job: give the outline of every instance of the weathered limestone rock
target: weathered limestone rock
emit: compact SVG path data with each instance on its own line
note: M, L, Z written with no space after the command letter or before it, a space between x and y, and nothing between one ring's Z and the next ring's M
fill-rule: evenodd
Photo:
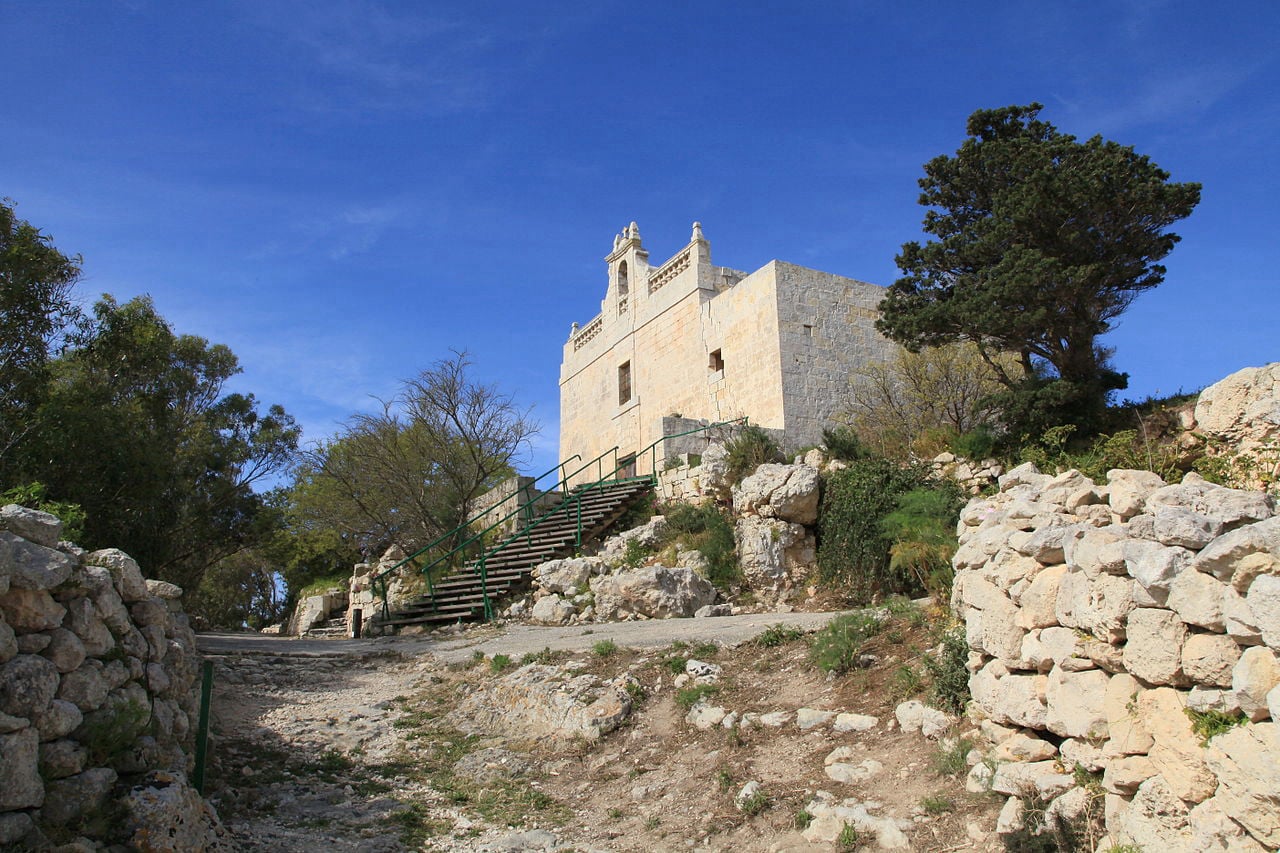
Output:
M46 797L41 816L44 822L54 825L65 825L73 822L82 816L99 808L104 804L117 779L117 773L109 768L93 768L76 775L52 782L47 786Z
M668 529L666 516L656 515L643 524L608 538L600 550L598 557L606 564L613 566L619 565L626 554L629 541L645 548L654 548Z
M879 850L911 850L910 844L904 830L911 828L910 822L903 821L901 826L893 818L876 816L870 813L876 807L871 803L863 803L853 799L838 800L827 792L821 792L803 808L813 817L802 834L806 841L830 845L838 839L847 826L851 827L862 837L874 838Z
M1138 698L1138 713L1153 739L1153 745L1148 754L1154 766L1175 794L1182 800L1189 803L1199 802L1214 794L1218 782L1204 760L1204 753L1185 713L1185 695L1166 686L1143 692Z
M1131 594L1133 582L1130 578L1103 574L1091 579L1080 571L1069 571L1060 581L1055 611L1059 625L1084 629L1105 642L1117 643L1124 639L1126 619L1135 605Z
M838 747L824 758L824 773L834 781L846 784L860 784L868 781L883 772L883 764L873 759L865 759L857 763L853 761L857 756L851 747Z
M1185 674L1191 681L1201 685L1207 685L1226 688L1231 687L1233 670L1241 656L1241 648L1231 637L1217 634L1194 634L1189 636L1183 648L1182 663Z
M62 739L39 744L39 769L42 777L46 779L60 779L83 772L87 755L87 749L76 741L68 739Z
M773 584L791 575L793 569L812 566L815 552L813 537L803 525L776 519L742 515L735 521L734 531L739 563L746 578L756 586Z
M58 672L63 673L70 672L78 668L86 658L86 650L82 641L72 632L63 628L59 628L54 630L49 634L50 642L42 652L42 656L50 660L57 668Z
M0 780L5 780L0 786L0 812L18 809L39 807L43 802L45 792L43 782L38 771L38 739L36 730L29 727L13 733L0 735Z
M969 574L953 589L953 599L981 612L977 617L966 616L967 637L971 646L1007 662L1017 661L1021 654L1022 641L1025 631L1018 623L1018 608L995 584L975 574Z
M1214 797L1193 807L1188 814L1188 820L1192 835L1192 850L1224 850L1230 853L1267 853L1266 849L1243 830L1241 826L1225 813Z
M600 573L603 567L600 560L591 558L568 558L548 561L541 564L533 570L533 575L540 587L548 592L571 595L584 591L588 588L588 582L592 575Z
M1154 541L1130 538L1123 545L1127 572L1158 604L1163 605L1175 579L1185 573L1193 558L1193 553L1185 548L1165 545Z
M57 517L51 514L13 504L0 507L0 530L7 531L32 543L47 548L56 548L62 532L62 523Z
M560 595L552 594L540 598L535 602L530 612L530 620L538 624L549 625L563 625L577 612L572 602L564 600Z
M1267 647L1256 646L1247 649L1242 653L1232 671L1231 686L1238 700L1240 708L1254 722L1270 717L1270 712L1267 703L1267 694L1280 683L1280 656Z
M895 710L895 716L902 730L906 732L920 731L923 736L931 740L939 738L954 725L954 720L942 711L926 706L915 699L898 704Z
M0 616L18 635L52 629L62 624L66 609L55 601L47 591L42 589L25 589L16 587L8 590L0 599Z
M166 771L155 771L148 774L140 784L134 786L125 798L130 845L143 853L179 853L198 850L208 853L230 853L236 848L214 811L200 796L181 773Z
M1107 827L1122 840L1134 844L1142 851L1166 851L1189 850L1192 835L1187 817L1189 810L1173 791L1163 777L1157 774L1144 781L1129 806L1120 813L1115 820L1108 820Z
M83 713L101 707L111 689L109 683L102 677L103 666L97 659L89 659L77 670L63 676L57 692L57 698L74 703Z
M1186 570L1176 577L1170 587L1167 605L1184 622L1218 632L1226 631L1222 608L1226 585L1208 574L1192 570Z
M1257 578L1251 585L1245 598L1246 602L1260 633L1263 642L1274 649L1280 649L1280 575L1264 575Z
M1172 611L1150 608L1138 608L1128 615L1128 638L1124 655L1125 665L1130 673L1151 684L1182 684L1187 681L1181 665L1181 650L1188 633L1185 625Z
M1021 798L1038 797L1042 799L1051 799L1065 792L1074 786L1074 778L1069 774L1064 772L1057 761L1042 761L1038 762L1004 764L997 767L992 780L991 791Z
M641 615L651 618L688 617L701 607L714 602L716 595L715 587L690 569L650 566L592 578L591 585L596 596L595 605L597 616L603 621L615 620L628 615Z
M1102 782L1104 789L1112 793L1126 795L1133 795L1142 783L1158 773L1155 766L1147 756L1138 755L1136 756L1126 756L1112 760L1107 763Z
M526 738L548 737L568 739L578 735L593 740L618 727L630 713L631 705L625 679L605 684L589 673L566 678L566 672L559 667L535 664L523 667L502 677L483 682L461 701L451 716L462 730L470 732L507 733Z
M1107 733L1107 718L1105 708L1105 696L1111 677L1100 670L1070 672L1056 666L1048 676L1046 692L1046 727L1056 734L1066 737L1082 737L1086 738L1105 737Z
M853 713L840 713L835 716L831 731L837 733L869 731L877 726L879 721L877 717Z
M87 554L84 559L85 565L105 568L110 571L119 594L126 604L146 600L150 595L140 569L135 561L120 549L104 549Z
M709 730L721 724L727 716L727 712L725 708L718 706L713 706L704 702L698 702L690 709L685 718L686 722L698 729L704 731Z
M33 655L19 655L0 667L0 712L32 720L47 710L59 686L59 675L57 667L45 658Z
M1234 727L1211 741L1205 760L1219 782L1216 800L1221 809L1239 823L1257 840L1271 849L1280 848L1280 723L1258 723L1251 725Z
M1061 581L1068 571L1067 565L1056 565L1044 569L1036 575L1020 596L1019 603L1018 623L1020 627L1027 629L1043 628L1058 625L1055 608Z
M799 708L796 713L796 723L799 730L806 731L824 725L832 720L837 715L835 711L822 710L810 708Z
M0 619L0 663L4 663L12 659L21 650L16 636L12 628L5 622ZM26 636L43 636L41 635L23 635Z
M1046 721L1045 701L1047 678L1041 675L1012 675L997 661L992 661L970 679L971 692L976 703L985 715L995 722L1044 730Z
M1158 506L1154 514L1154 535L1161 544L1197 550L1204 547L1221 533L1224 524L1219 520L1180 506Z
M736 511L742 514L754 514L764 517L773 517L800 524L812 524L816 521L820 483L818 471L806 465L785 465L765 463L733 489L733 502Z
M47 590L58 586L69 578L74 568L74 563L70 557L50 547L46 547L27 540L8 532L0 532L0 562L8 563L10 587Z
M172 583L157 579L146 579L145 583L150 594L165 601L175 601L181 599L183 592L182 588Z
M75 704L62 699L53 699L48 709L44 713L37 716L35 722L39 732L41 741L49 741L67 736L80 726L83 720L83 715Z
M1129 518L1143 511L1148 495L1165 485L1163 479L1153 472L1127 469L1114 469L1107 472L1109 492L1109 503L1113 512L1123 518Z
M1057 756L1058 750L1055 746L1047 741L1020 733L1015 734L997 744L988 756L998 762L1035 762L1051 760Z
M1066 560L1071 567L1080 571L1090 578L1094 578L1101 574L1123 575L1126 571L1125 556L1126 531L1118 526L1090 529L1072 545L1068 546Z
M1234 576L1238 567L1245 558L1254 555L1264 555L1271 559L1280 554L1280 515L1232 530L1219 536L1200 551L1194 562L1196 569L1210 574L1222 581L1231 583L1239 592L1247 592L1247 584L1237 584Z

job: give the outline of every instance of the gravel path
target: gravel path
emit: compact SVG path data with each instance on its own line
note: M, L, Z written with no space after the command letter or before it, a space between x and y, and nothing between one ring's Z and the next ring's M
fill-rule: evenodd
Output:
M602 639L609 639L620 646L634 648L663 648L678 640L688 642L711 641L730 647L755 637L768 627L779 624L810 631L819 629L840 613L774 612L710 618L656 620L555 627L514 624L499 626L477 626L452 637L385 637L369 639L303 639L256 634L206 633L198 635L198 647L206 654L263 654L314 657L344 657L382 654L393 652L406 655L431 654L447 663L464 661L479 651L486 655L505 654L514 659L549 647L554 650L585 651Z

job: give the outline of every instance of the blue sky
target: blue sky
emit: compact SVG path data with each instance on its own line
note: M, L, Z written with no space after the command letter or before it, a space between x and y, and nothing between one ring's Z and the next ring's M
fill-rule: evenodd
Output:
M958 148L972 110L1039 100L1046 119L1081 138L1099 133L1149 155L1176 179L1203 182L1203 203L1175 229L1184 240L1169 258L1166 284L1139 298L1107 340L1135 398L1198 388L1242 367L1276 360L1280 99L1280 4L1245 0L1217 10L1201 2L613 2L569 3L220 0L216 2L0 0L0 65L8 94L0 105L0 191L65 251L84 255L83 299L148 293L176 330L230 345L245 368L234 388L286 406L315 441L454 348L471 352L479 379L496 382L534 410L544 427L530 467L554 464L558 365L570 324L597 314L612 235L633 219L657 263L686 243L692 221L701 220L716 263L750 271L775 258L888 285L901 243L921 237L917 179L925 160Z

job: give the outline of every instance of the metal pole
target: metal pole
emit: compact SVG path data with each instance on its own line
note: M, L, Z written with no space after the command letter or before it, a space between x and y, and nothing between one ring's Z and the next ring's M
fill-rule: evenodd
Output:
M194 774L194 786L200 795L204 796L209 718L213 677L213 665L211 660L203 660L201 696L198 725L196 740L196 750Z

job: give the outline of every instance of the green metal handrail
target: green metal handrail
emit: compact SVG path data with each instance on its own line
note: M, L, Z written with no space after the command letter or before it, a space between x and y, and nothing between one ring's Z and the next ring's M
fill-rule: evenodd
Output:
M450 531L444 534L385 570L370 577L369 583L381 597L384 619L388 613L387 594L387 577L399 571L403 566L412 562L422 554L436 547L470 526L500 506L503 501L499 501ZM544 477L555 471L562 470L573 459L580 459L580 455L576 454L559 463L537 477L530 484L530 488ZM520 476L516 474L501 481L493 487L495 489ZM429 573L426 580L434 602L434 589ZM446 556L451 556L460 549L453 548Z
M433 611L436 606L435 586L430 571L440 564L515 516L529 509L527 516L532 516L532 507L547 493L542 493L530 499L480 532L473 535L419 570L427 579L429 597ZM564 476L548 491L553 492L566 485L570 479L595 464L599 464L606 456L613 454L616 460L617 445L581 466L572 473ZM380 588L383 616L389 618L389 607L385 581ZM576 454L550 470L563 469L572 459L580 459L580 455ZM386 575L412 558L407 558L382 574ZM467 525L463 525L452 532L457 533ZM539 522L528 522L533 527ZM423 552L419 551L414 556Z
M582 499L591 490L602 487L605 482L625 482L629 480L648 480L655 485L658 481L656 467L656 447L669 439L702 432L740 422L749 423L746 416L682 432L660 437L625 463L617 464L609 474L588 485L576 488L567 493L560 505L546 512L522 531L510 537L482 554L473 564L480 575L482 596L486 621L492 621L492 607L487 588L487 560L499 553L510 544L523 536L528 536L530 543L532 529L549 517L563 509L568 513L567 504L572 501L576 509L575 549L580 548L582 543ZM628 465L634 464L646 453L654 450L651 476L627 478L620 480L611 478ZM597 461L611 451L607 451L592 462Z

